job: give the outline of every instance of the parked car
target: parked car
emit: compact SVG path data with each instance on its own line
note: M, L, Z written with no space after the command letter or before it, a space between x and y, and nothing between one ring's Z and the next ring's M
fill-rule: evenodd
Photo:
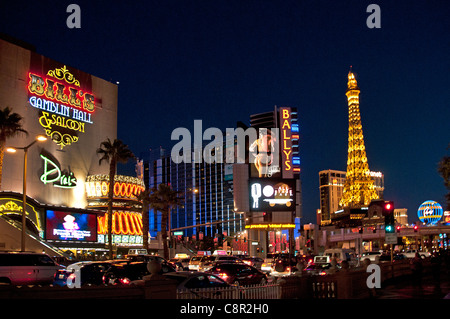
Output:
M260 270L261 270L261 267L265 260L259 257L245 257L241 259L243 260L242 261L248 265L252 266Z
M139 280L143 279L144 276L151 275L147 268L147 262L143 261L139 262L128 262L124 263L112 264L109 269L105 271L102 280L104 284L121 285L129 285L132 281ZM161 269L160 274L162 274L176 271L175 267L168 262L162 262L161 265Z
M56 271L65 267L58 264L52 258L46 254L38 253L8 252L0 252L0 283L4 284L19 285L50 284L52 283Z
M228 283L231 284L237 283L241 285L246 285L255 284L266 283L268 279L266 274L252 266L244 264L236 263L222 263L224 264L217 265L211 268L208 272L216 275Z

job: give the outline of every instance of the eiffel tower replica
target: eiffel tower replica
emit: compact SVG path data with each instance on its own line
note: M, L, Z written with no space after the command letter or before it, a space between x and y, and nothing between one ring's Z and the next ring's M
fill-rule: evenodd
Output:
M344 185L343 194L340 200L339 205L343 208L351 209L367 207L373 199L379 199L375 189L374 182L370 175L369 167L365 149L359 106L359 96L360 90L351 68L348 75L348 81L346 95L348 99L349 117L348 154L346 179Z

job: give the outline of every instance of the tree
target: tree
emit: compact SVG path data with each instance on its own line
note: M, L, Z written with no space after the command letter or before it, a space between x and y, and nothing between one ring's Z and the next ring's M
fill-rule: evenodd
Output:
M6 107L2 110L0 110L0 188L1 190L2 173L3 161L6 142L7 139L15 136L19 134L24 134L28 135L28 132L22 127L22 123L23 117L16 113L12 113L12 108Z
M179 196L179 192L175 191L168 185L164 184L160 184L157 188L152 188L152 193L150 194L150 198L149 202L151 208L155 210L160 211L162 215L161 220L161 235L163 243L164 254L164 258L169 259L169 253L167 240L168 234L167 235L168 218L172 208L179 206L183 206L181 200Z
M112 209L113 203L114 183L116 172L117 167L117 163L126 163L130 159L134 159L135 157L133 153L129 150L128 146L124 144L121 140L117 139L116 138L113 142L108 138L100 144L100 148L97 149L97 154L102 156L99 161L100 166L104 160L109 163L109 179L108 202L107 218L108 222L108 234L109 254L109 258L112 259L113 257L112 238Z
M150 189L146 189L140 193L137 197L137 198L142 204L142 208L143 236L143 249L148 249L149 220L149 213L150 193Z
M438 165L438 171L444 180L444 184L448 191L449 191L446 195L446 202L447 210L450 210L450 156L444 156L441 160ZM450 150L450 143L446 149Z

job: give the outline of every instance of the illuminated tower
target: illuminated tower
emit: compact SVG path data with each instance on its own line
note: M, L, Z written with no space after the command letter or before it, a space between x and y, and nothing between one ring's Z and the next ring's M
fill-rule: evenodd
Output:
M360 90L357 85L355 77L350 69L348 76L348 87L346 94L348 99L349 115L348 155L346 179L344 185L343 193L339 203L340 207L358 208L369 205L371 200L378 198L375 188L373 179L371 178L365 148L359 106L359 96Z

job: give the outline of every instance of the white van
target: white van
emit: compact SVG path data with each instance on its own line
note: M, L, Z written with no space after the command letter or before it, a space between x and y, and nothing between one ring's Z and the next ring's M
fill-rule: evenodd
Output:
M332 257L336 258L337 263L340 263L345 260L349 262L350 265L356 264L357 260L356 255L354 251L350 249L337 248L333 248L331 249L327 249L325 250L323 255L325 256L329 256L331 261Z
M57 270L65 267L55 263L47 254L34 253L12 252L0 252L0 284L24 285L43 284L49 284L53 282L54 276Z

